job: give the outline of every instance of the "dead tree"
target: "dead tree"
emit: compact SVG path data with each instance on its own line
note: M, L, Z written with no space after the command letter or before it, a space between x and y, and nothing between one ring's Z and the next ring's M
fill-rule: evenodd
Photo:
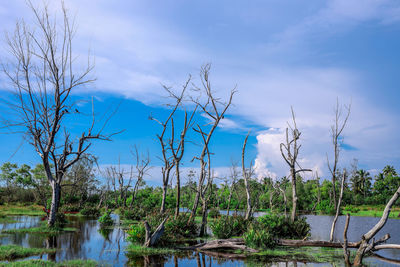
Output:
M37 8L28 2L35 19L34 28L30 28L24 21L17 22L14 33L6 35L6 39L12 58L12 63L3 66L3 70L13 85L16 99L8 102L10 109L16 113L16 121L7 120L5 124L10 127L17 127L25 134L26 138L39 155L46 171L46 176L52 190L52 195L48 225L53 226L55 222L60 201L62 181L67 170L79 160L83 154L87 153L93 139L102 140L110 140L111 135L103 135L102 132L107 121L99 128L95 130L96 121L93 113L91 124L84 130L80 136L73 136L71 130L67 128L66 119L80 114L75 103L71 101L70 96L75 90L94 81L89 76L94 67L88 56L88 65L80 72L75 70L75 58L72 46L75 29L74 24L70 19L66 9L62 2L62 15L61 24L51 15L47 6L42 9Z
M200 171L204 173L204 177L206 177L207 182L205 186L198 187L198 189L200 193L200 198L202 202L202 222L200 228L199 236L201 237L205 235L207 220L207 216L208 204L211 194L207 194L209 189L210 190L211 190L214 176L211 172L211 159L210 152L207 144L206 146L206 134L204 133L199 125L197 125L198 129L199 130L195 130L200 133L203 141L203 145L206 147L206 151L207 161L204 161L204 158L200 159L201 163L202 164L200 165L205 167ZM205 169L207 166L207 170Z
M200 164L200 175L193 207L191 213L189 220L193 220L196 214L196 213L201 195L201 193L204 189L204 183L207 177L206 173L206 162L205 158L208 153L208 147L214 132L217 127L222 119L223 119L226 112L232 102L233 96L237 90L233 89L230 93L229 100L225 103L215 96L211 86L211 83L209 79L210 65L209 63L202 67L200 75L202 83L202 88L197 88L196 90L205 94L206 99L206 103L201 103L199 99L192 98L192 101L201 109L204 114L204 116L210 120L209 125L212 125L206 133L198 124L196 129L199 130L203 140L204 139L200 156L193 158L199 160Z
M105 176L108 181L112 184L114 190L115 204L120 207L120 200L122 203L122 207L126 208L127 197L130 187L131 189L131 184L134 177L133 166L130 167L130 171L125 171L121 166L120 162L118 162L118 166L112 166L106 167L105 172Z
M384 237L377 241L375 241L374 237L383 227L386 223L389 217L390 212L392 207L400 196L400 186L388 202L384 210L381 218L376 225L367 232L367 233L362 236L361 241L354 260L354 266L358 266L362 265L362 260L365 254L371 251L382 249L386 249L391 248L396 249L400 249L400 245L396 244L388 244L380 245L391 237L388 233ZM370 242L372 238L372 242Z
M153 233L151 230L151 228L147 221L144 222L145 230L145 244L144 242L145 247L152 247L156 246L163 234L165 228L164 225L168 218L168 215L159 225Z
M341 144L343 143L343 139L341 136L350 115L351 105L345 106L340 105L338 99L337 100L335 111L335 116L334 123L331 127L331 134L332 142L334 149L334 158L332 167L327 154L327 162L328 168L332 176L332 180L333 200L335 209L337 209L336 183L337 174L340 151ZM345 113L343 118L343 109L345 109Z
M197 104L194 109L189 116L185 109L184 122L180 133L179 138L177 142L175 140L175 126L173 116L171 119L171 138L169 144L172 155L174 162L175 167L176 185L176 198L175 215L175 219L179 215L180 203L180 195L181 195L180 191L181 187L180 182L180 167L181 161L183 157L185 149L185 138L188 131L191 127L193 123L192 121L197 110ZM190 79L188 79L184 87L183 92L187 87ZM176 147L176 143L178 144Z
M246 204L247 202L245 218L247 220L250 218L251 214L252 207L251 204L251 199L249 185L249 179L251 178L252 174L252 167L250 163L250 167L247 169L246 170L245 163L245 151L247 143L247 142L250 132L246 135L244 142L242 150L242 174L244 179L246 194Z
M346 266L351 266L350 259L350 252L348 249L348 243L347 234L348 228L350 221L350 216L348 213L346 216L346 221L343 234L343 239L344 245L343 243L344 257Z
M295 118L295 114L292 107L291 109L293 124L293 128L288 122L288 128L286 128L286 143L281 143L280 148L281 154L285 161L289 166L290 170L292 189L292 209L291 220L294 221L296 217L297 206L297 202L298 198L297 199L296 184L296 175L299 173L313 171L310 169L303 169L297 162L299 151L301 147L298 142L300 138L301 132L298 130ZM289 139L289 127L290 129L290 139Z
M135 150L131 152L135 159L136 164L135 165L135 172L136 180L132 193L132 198L129 209L132 209L134 203L136 198L137 192L140 186L142 186L144 182L144 177L147 173L151 167L150 166L150 160L149 153L145 154L140 154L140 153L137 146L135 144L134 149Z
M340 193L337 205L336 212L334 219L332 223L330 235L330 242L334 241L333 240L334 233L337 220L340 212L341 204L343 197L344 187L347 175L346 170L344 170L343 173L341 184Z
M180 151L174 150L177 158L174 158L173 154L170 148L173 137L168 138L166 135L168 127L173 120L173 116L181 105L184 99L185 92L191 80L190 75L189 77L179 94L175 94L170 87L163 86L169 95L169 97L174 100L174 104L168 104L171 110L167 118L163 122L157 119L150 115L149 119L155 121L161 125L162 129L161 134L157 134L158 139L161 147L161 151L163 164L162 169L162 188L163 192L161 205L160 212L163 213L166 211L165 204L167 193L168 186L170 179L171 170L172 170L176 163L176 159L178 158L180 163L179 155L180 156ZM170 126L173 132L175 126Z

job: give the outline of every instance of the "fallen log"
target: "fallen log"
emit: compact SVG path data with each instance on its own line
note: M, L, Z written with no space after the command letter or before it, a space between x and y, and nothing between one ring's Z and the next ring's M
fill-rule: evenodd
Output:
M226 250L229 249L236 250L238 249L244 251L250 252L254 253L259 251L257 250L246 246L243 239L241 238L233 238L231 239L222 239L214 240L198 244L188 247L181 248L179 249L190 250L200 250L198 251L207 250L215 250L222 249Z
M306 240L302 240L282 239L278 239L277 242L278 245L282 246L301 247L305 246L314 247L325 247L338 248L342 248L343 243L337 242L322 241ZM348 242L346 247L353 248L358 248L360 244L360 242Z

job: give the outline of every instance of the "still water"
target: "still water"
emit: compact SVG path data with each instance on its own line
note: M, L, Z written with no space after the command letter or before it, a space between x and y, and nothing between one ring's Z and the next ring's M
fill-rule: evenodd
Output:
M191 251L165 256L131 256L124 249L128 244L125 231L118 226L101 232L98 222L92 219L74 216L67 217L71 224L67 226L76 227L79 231L71 233L64 233L57 236L49 237L39 234L19 233L0 236L0 244L15 244L27 247L56 247L58 252L28 258L33 259L41 258L58 261L74 259L92 259L97 261L101 264L107 264L111 266L199 266L301 266L307 265L320 266L331 266L331 264L322 264L288 261L275 262L270 259L263 259L260 263L246 261L242 259L223 259L210 255ZM328 240L330 228L333 216L305 215L311 226L311 240ZM363 233L369 230L379 219L370 217L352 217L350 223L348 234L349 241L358 241ZM40 224L41 217L25 216L13 216L18 223L0 224L0 230L18 228L36 227ZM400 220L390 218L377 237L378 238L389 232L391 236L389 243L400 243ZM335 237L338 242L342 239L345 217L341 216L338 220ZM371 257L365 259L365 263L374 266L395 266L388 262ZM400 259L400 251L392 250L386 250L378 252L382 256L394 259ZM114 221L119 225L119 217L114 215ZM343 262L339 262L333 266L343 266Z

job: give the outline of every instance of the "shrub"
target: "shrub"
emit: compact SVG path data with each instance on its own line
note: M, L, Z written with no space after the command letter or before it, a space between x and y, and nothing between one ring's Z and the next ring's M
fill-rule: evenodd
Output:
M210 227L214 235L218 238L223 238L223 239L232 237L233 236L239 236L243 234L246 230L247 226L247 222L243 216L222 216L220 217L210 224Z
M165 224L165 237L169 240L178 240L184 238L191 238L197 236L198 227L194 221L194 220L189 221L189 215L187 214L180 214L180 215L176 217L178 218L170 217Z
M111 211L106 211L99 219L100 227L104 227L113 225L114 222L113 221L111 217Z
M127 232L127 236L128 234L127 240L133 243L136 243L143 244L145 240L145 228L142 222L137 224L132 224L130 228Z
M246 245L253 248L260 248L264 249L268 248L272 248L276 245L276 241L271 233L265 230L256 229L250 228L243 236Z
M346 206L344 209L344 211L350 212L353 213L357 213L361 210L360 209L354 206L348 205L350 206Z
M96 218L100 216L100 210L95 207L91 207L87 206L83 208L80 212L82 215L90 217L96 217Z
M310 226L307 222L305 217L297 217L293 223L290 218L282 215L272 214L267 214L258 218L257 224L260 229L265 229L275 236L281 238L303 238L309 235L310 231Z
M132 210L127 209L123 209L121 210L120 215L123 219L134 220L141 220L146 217L146 212L144 209L140 208L136 208Z
M188 221L190 215L184 214L180 214L177 218L171 217L168 219L164 225L165 229L163 234L158 244L166 244L184 239L185 238L192 238L197 236L198 229L196 223L193 221ZM128 240L133 243L138 243L143 244L145 240L145 228L143 223L138 223L136 224L132 224L127 232L128 236ZM161 222L163 217L156 213L147 216L146 220L153 231L156 229Z
M218 218L220 216L220 212L218 208L211 208L208 213L208 217L211 218Z

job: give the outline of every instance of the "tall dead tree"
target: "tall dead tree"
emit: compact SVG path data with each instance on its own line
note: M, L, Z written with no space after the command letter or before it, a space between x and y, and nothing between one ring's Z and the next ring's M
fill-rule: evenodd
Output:
M194 158L200 161L200 175L193 207L189 219L193 220L196 214L201 194L204 189L204 183L207 177L206 165L207 165L206 157L209 153L208 148L212 137L221 120L223 119L225 114L232 102L233 96L236 91L235 89L231 90L228 100L226 103L217 98L214 93L209 78L211 64L207 64L201 68L200 76L202 83L202 88L197 88L196 90L203 94L206 99L205 103L201 103L199 99L192 98L192 100L202 111L205 117L211 121L207 124L211 126L207 132L197 125L197 129L203 140L202 149L199 156Z
M252 175L252 168L251 163L248 169L246 169L245 164L245 151L247 143L247 142L250 132L246 135L244 142L242 150L242 174L244 179L246 194L246 210L245 219L247 220L250 218L251 214L252 207L251 204L251 199L249 185L249 181Z
M331 164L327 154L327 162L328 168L332 176L332 184L334 208L337 209L336 183L337 174L339 158L341 145L343 142L342 133L347 123L348 119L350 115L351 108L351 104L347 106L343 106L339 104L339 100L337 98L336 106L334 111L335 115L334 123L331 127L331 134L332 142L334 150L334 157L333 164Z
M196 113L197 109L197 104L189 116L187 110L185 110L184 120L181 131L179 137L179 138L176 142L175 137L175 126L173 116L171 119L171 138L169 144L172 155L174 162L175 167L176 185L176 198L175 215L175 219L179 215L180 203L180 198L181 194L180 191L181 187L180 182L180 166L185 150L185 138L188 131L191 127L193 123L193 118ZM183 91L186 89L191 79L188 79L184 87Z
M294 221L296 217L297 205L298 197L297 199L296 182L296 176L298 173L312 171L311 169L303 169L297 161L299 153L301 146L298 142L300 138L301 132L298 130L295 118L295 114L292 107L291 108L292 117L293 123L292 127L288 122L288 128L286 128L286 143L281 143L280 148L281 154L285 161L289 166L290 170L292 189L292 207L291 220ZM289 127L290 129L290 135L289 133Z
M150 120L154 120L162 126L161 134L157 134L158 139L161 147L161 151L163 164L162 169L162 181L163 179L162 188L163 192L160 213L164 213L166 209L165 207L168 185L170 181L170 177L171 171L177 162L181 160L180 156L183 155L183 146L177 150L171 149L171 144L174 146L173 137L167 137L167 130L169 126L174 134L174 125L170 125L173 120L173 117L180 106L181 106L184 99L185 92L191 80L190 75L188 79L184 85L181 91L177 94L173 92L172 88L165 86L163 86L169 95L170 98L174 100L173 104L166 105L172 108L167 118L163 121L158 120L152 116L149 117ZM182 141L184 144L184 136Z
M46 171L46 176L52 190L52 196L50 210L48 218L48 226L54 226L60 201L62 181L67 170L79 160L90 148L93 140L110 140L111 135L102 135L105 123L95 131L96 122L93 111L91 124L84 130L80 136L73 136L71 129L67 127L67 120L80 114L75 103L71 101L70 96L77 89L94 81L89 76L94 67L88 56L88 63L86 67L78 66L83 71L77 71L72 46L75 29L74 24L70 19L66 9L62 1L62 20L57 20L50 14L47 4L42 10L27 2L35 18L32 28L23 21L17 22L14 33L6 35L7 44L12 57L10 64L3 65L3 69L13 86L16 99L9 102L10 109L16 113L16 121L5 121L8 127L19 127L39 155Z
M230 206L233 192L235 191L235 187L238 180L239 175L239 171L237 170L237 166L235 162L233 160L231 165L230 172L230 176L231 184L229 188L228 204L227 209L227 216L229 216L230 210Z

